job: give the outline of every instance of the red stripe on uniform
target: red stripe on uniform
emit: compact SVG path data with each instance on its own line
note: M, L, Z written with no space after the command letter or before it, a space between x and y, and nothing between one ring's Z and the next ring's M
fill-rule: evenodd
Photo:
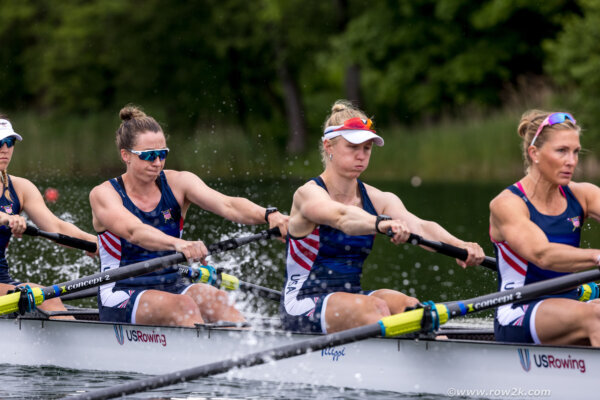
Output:
M115 240L115 238L111 235L115 235L113 234L101 234L100 237L105 239L105 241L112 245L116 250L120 252L121 250L121 246L120 242Z
M499 249L503 256L503 259L516 271L520 274L524 276L526 275L526 271L524 269L508 256L503 247L504 246L498 246Z
M110 255L116 259L120 260L121 258L120 254L115 253L112 249L108 246L104 237L104 235L100 235L100 240L102 243L103 247Z
M304 244L304 240L300 241L295 241L296 247L300 253L301 253L312 261L313 261L313 263L317 256L318 255L313 252L312 252L306 248L303 244Z
M305 269L309 271L311 270L311 266L310 266L299 256L296 253L293 246L289 245L289 253L290 255L298 265Z

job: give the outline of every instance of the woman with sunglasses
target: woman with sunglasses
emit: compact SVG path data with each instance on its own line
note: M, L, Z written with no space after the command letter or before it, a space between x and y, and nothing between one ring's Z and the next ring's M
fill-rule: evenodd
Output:
M475 265L484 261L483 249L475 243L467 243L453 236L435 222L422 220L407 210L400 199L394 193L386 193L357 179L368 166L373 145L383 146L384 140L373 130L372 123L363 112L345 100L335 102L325 124L325 130L321 142L321 152L325 171L299 188L294 195L290 218L287 244L286 277L280 312L285 329L295 331L330 333L376 322L383 317L402 312L408 307L415 306L419 300L397 291L386 289L363 291L360 282L363 264L371 250L375 235L392 232L391 242L397 245L407 240L410 233L421 235L429 239L447 242L467 250L468 256L466 262L457 260L460 266Z
M14 131L9 119L0 117L0 178L2 182L2 191L0 195L0 296L5 294L17 286L28 285L32 287L41 286L33 283L22 283L12 277L9 272L9 266L6 256L6 249L12 236L21 237L26 229L26 219L18 214L25 212L32 221L40 228L46 231L55 232L89 241L96 242L96 238L92 235L84 232L71 223L62 220L55 216L47 207L40 192L32 182L24 178L8 175L7 170L13 155L16 141L21 141L23 137ZM46 311L64 311L66 310L59 297L44 302L37 307ZM68 317L54 317L55 318L73 319Z
M572 181L580 150L580 128L571 114L560 112L552 113L534 110L524 113L520 121L518 131L522 139L522 149L526 172L524 177L500 193L490 204L490 235L495 247L499 273L499 289L503 291L590 268L600 265L600 249L579 249L581 229L586 218L600 220L600 187L587 183L577 183ZM546 296L533 301L502 306L497 309L495 320L495 333L497 340L509 342L555 344L586 344L600 347L600 302L578 302L576 289L558 294Z
M134 106L126 106L120 112L121 124L116 133L117 146L126 168L125 173L94 188L90 194L94 228L99 232L99 248L103 271L178 252L183 253L188 261L199 261L206 265L207 248L201 240L182 240L183 221L191 203L240 224L255 224L268 223L272 227L278 227L284 236L287 231L287 218L272 207L265 209L244 198L227 196L210 188L194 173L163 169L169 149L162 128L155 120ZM99 290L99 301L100 320L127 323L192 326L197 323L222 321L241 322L245 319L230 302L227 293L202 283L191 284L183 280L175 266L155 272L102 286Z

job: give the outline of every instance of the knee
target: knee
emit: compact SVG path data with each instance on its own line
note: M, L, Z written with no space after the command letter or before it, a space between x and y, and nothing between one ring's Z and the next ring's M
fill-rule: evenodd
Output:
M594 301L588 303L589 312L587 316L586 317L596 325L600 325L600 302Z
M365 302L365 313L369 319L376 318L377 320L383 317L391 315L391 313L387 302L382 299L375 297L369 296Z
M190 315L197 314L199 310L197 305L191 297L183 295L180 295L176 302L172 303L169 308L174 312L178 314L186 314Z

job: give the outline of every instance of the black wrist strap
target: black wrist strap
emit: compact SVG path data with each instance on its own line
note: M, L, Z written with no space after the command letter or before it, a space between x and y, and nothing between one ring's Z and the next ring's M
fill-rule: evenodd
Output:
M376 219L375 227L377 232L381 234L387 234L379 229L379 225L381 221L391 220L392 219L390 216L384 215L378 215Z

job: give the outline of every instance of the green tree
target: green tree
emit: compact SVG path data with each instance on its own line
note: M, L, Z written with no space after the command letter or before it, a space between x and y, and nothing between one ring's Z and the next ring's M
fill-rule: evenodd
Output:
M555 40L549 40L543 44L548 56L547 71L562 88L561 99L559 107L571 107L579 122L588 127L600 125L600 116L598 112L600 108L600 100L597 95L600 90L600 3L592 0L580 0L583 15L574 15L564 19L564 28ZM597 143L600 139L600 133L595 129L587 129L586 134L586 146Z

